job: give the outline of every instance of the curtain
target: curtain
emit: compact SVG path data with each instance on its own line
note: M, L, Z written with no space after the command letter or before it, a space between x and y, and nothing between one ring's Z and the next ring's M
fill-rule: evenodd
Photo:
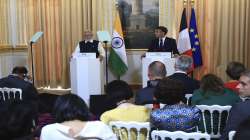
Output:
M38 42L34 44L34 56L36 87L56 87L60 86L64 88L70 87L69 72L69 63L70 57L78 41L82 40L83 35L83 31L89 29L95 32L99 30L107 30L111 33L112 31L116 0L0 0L0 49L7 46L13 46L13 32L16 36L16 48L24 45L28 46L29 39L38 31L43 31L44 35ZM203 75L207 73L214 73L226 80L225 69L228 62L233 61L238 61L244 63L249 69L250 61L248 54L250 54L249 42L250 32L250 2L247 0L195 0L192 6L191 0L187 0L188 18L190 15L190 9L193 5L196 13L197 23L204 65L194 71L194 76L198 79ZM159 0L160 25L168 26L169 30L168 36L177 38L178 36L181 13L184 7L183 0ZM11 22L11 12L16 12L16 22ZM10 8L14 2L16 9ZM12 31L12 27L16 27L16 31ZM30 52L30 46L28 51Z

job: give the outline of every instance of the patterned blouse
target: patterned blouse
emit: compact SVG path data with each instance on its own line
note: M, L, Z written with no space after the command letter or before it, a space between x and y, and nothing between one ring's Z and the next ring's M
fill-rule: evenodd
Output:
M154 129L164 130L171 131L176 131L178 130L188 132L192 132L196 131L196 127L199 122L201 118L201 112L197 107L193 106L188 106L184 104L178 104L176 105L166 105L162 108L157 110L152 111L150 117L151 128Z

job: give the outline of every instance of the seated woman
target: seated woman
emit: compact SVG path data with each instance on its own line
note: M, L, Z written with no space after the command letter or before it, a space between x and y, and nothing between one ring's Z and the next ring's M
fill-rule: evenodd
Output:
M238 93L238 88L236 88L239 83L239 81L238 81L242 72L243 72L247 69L245 67L242 63L236 62L230 62L227 66L226 72L229 77L232 79L224 84L225 87L230 89L237 93Z
M241 100L237 94L236 94L232 91L226 88L224 88L223 83L223 82L220 78L213 74L208 74L204 76L203 76L200 83L200 89L194 91L191 101L192 105L219 105L223 106L227 105L231 105L237 102L241 101Z
M111 121L131 121L144 122L148 122L149 120L149 115L150 111L146 107L132 104L128 101L133 97L133 93L132 90L129 85L125 82L120 80L116 80L111 82L107 85L106 90L107 96L111 104L112 103L113 103L115 108L111 110L107 111L102 114L100 119L107 124ZM126 136L126 134L123 134L123 139L127 139Z
M177 130L188 132L192 132L196 130L196 127L201 117L201 113L199 109L194 106L190 106L186 105L183 101L185 97L183 83L179 81L167 78L163 78L159 83L154 94L154 95L158 101L166 105L162 108L151 112L150 121L152 130L153 129L157 129L171 131L179 131Z
M231 90L224 88L223 83L223 82L220 78L213 74L208 74L204 76L203 76L200 83L200 89L194 91L191 101L192 105L222 105L220 106L232 105L237 102L241 101L240 97L235 93ZM209 133L211 132L211 126L210 117L209 113L206 113L205 117L208 134ZM219 115L217 112L213 115L213 119L214 131L216 132L219 130L215 129L218 125L218 121ZM222 133L222 130L225 126L227 114L224 111L222 114L221 125L221 130L220 130ZM203 133L205 129L202 122L200 122L199 128Z
M110 128L105 124L99 121L88 121L89 117L89 112L87 107L85 103L81 98L76 95L72 94L69 94L65 95L59 96L54 105L54 109L55 121L58 123L51 124L46 126L42 128L41 135L41 140L71 140L84 138L89 137L96 137L100 138L104 140L117 140L116 136L115 136Z

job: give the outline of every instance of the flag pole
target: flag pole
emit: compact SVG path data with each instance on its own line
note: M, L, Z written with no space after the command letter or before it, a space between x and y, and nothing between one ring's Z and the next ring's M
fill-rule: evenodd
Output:
M107 45L108 41L104 41L105 47L105 74L106 72L105 83L107 87L108 81L108 55L107 57L108 53L107 55L108 46Z

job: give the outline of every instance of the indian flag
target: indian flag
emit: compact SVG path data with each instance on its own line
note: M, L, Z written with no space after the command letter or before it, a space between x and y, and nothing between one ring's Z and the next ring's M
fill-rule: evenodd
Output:
M110 50L109 60L109 66L112 73L118 77L122 76L128 69L127 59L125 47L123 35L119 13L117 13L116 16L114 24L114 30L112 36L112 40L111 44L112 46Z

